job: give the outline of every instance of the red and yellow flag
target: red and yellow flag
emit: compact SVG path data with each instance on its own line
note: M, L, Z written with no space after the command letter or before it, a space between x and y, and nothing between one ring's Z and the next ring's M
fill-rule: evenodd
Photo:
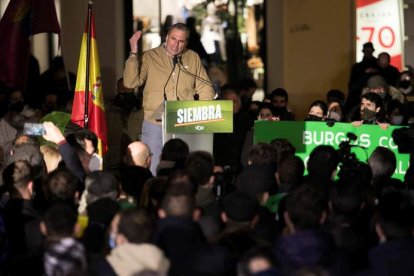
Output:
M72 122L84 127L85 101L85 96L86 86L87 84L89 89L88 106L88 129L95 133L98 138L98 154L102 157L105 153L107 149L107 127L105 113L103 94L99 60L95 32L94 16L92 14L91 19L90 54L89 75L89 83L86 84L87 35L87 25L83 35L80 54L74 98L71 118Z

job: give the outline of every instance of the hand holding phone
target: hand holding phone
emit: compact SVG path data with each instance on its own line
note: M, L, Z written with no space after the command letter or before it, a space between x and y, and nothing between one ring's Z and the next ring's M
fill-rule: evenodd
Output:
M45 132L43 136L44 139L46 140L57 144L66 139L58 127L52 122L44 122L43 125Z

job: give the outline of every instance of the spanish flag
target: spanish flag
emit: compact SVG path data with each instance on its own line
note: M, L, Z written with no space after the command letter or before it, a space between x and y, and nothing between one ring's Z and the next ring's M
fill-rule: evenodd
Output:
M87 56L87 48L88 28L87 24L83 35L81 47L80 56L78 67L76 84L71 117L72 122L84 127L85 111L85 95L86 87L88 87L88 102L86 103L88 106L88 119L87 123L88 129L95 133L98 138L98 154L102 157L105 153L107 149L107 126L106 121L102 86L100 68L96 38L94 19L93 13L90 18L91 22L90 35L90 52L89 75L89 80L86 84Z

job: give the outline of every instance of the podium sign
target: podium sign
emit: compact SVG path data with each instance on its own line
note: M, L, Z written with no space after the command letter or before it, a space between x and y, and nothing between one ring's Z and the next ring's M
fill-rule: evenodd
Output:
M173 133L177 134L181 133L192 134L223 133L229 133L233 132L233 102L228 100L214 100L210 101L167 101L165 106L166 128L166 133Z

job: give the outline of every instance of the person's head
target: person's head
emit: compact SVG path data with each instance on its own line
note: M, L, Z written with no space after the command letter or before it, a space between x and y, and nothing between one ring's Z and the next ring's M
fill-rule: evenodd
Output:
M42 170L44 166L44 162L43 157L37 144L38 143L32 143L32 138L25 136L20 136L19 139L16 138L15 142L19 141L22 143L13 144L10 154L7 159L8 164L12 163L18 160L25 160L29 162L34 171L32 172L36 174ZM23 138L25 142L22 142Z
M336 89L332 89L328 91L326 97L326 101L328 105L332 102L338 102L343 105L345 100L345 96L343 92L340 90Z
M49 174L43 186L43 192L46 199L49 203L60 201L64 201L73 204L78 196L79 182L77 177L66 168L58 168Z
M277 157L277 162L279 163L280 161L288 156L294 155L296 151L295 147L286 139L282 138L276 138L271 141L271 144L275 149L277 153L276 155Z
M372 43L370 42L368 42L363 44L363 48L362 51L364 55L364 58L371 58L373 57L373 53L375 50Z
M254 275L257 273L268 271L275 267L276 267L275 258L271 248L265 247L260 247L252 249L245 253L240 262L238 266L238 275ZM272 273L268 275L273 275Z
M127 154L126 158L129 165L136 166L140 166L145 168L149 168L151 165L151 161L152 153L150 152L150 148L144 143L142 142L136 141L129 144L127 150Z
M412 237L414 228L414 208L413 203L414 201L412 193L402 191L392 190L387 192L379 198L378 207L378 218L375 229L381 243L384 242L395 239Z
M149 179L144 185L144 186L141 197L140 204L144 207L153 206L157 209L161 203L162 200L167 192L168 186L167 178L163 176L159 176Z
M411 71L407 70L402 72L401 71L399 78L397 86L404 94L408 94L412 93L413 81L413 74Z
M95 171L88 174L85 179L85 185L87 193L86 201L88 205L102 198L110 198L116 200L118 195L118 184L117 180L114 175L109 172L105 171Z
M274 147L274 146L268 143L259 143L252 146L249 151L248 161L249 165L261 165L276 164L277 160L277 152Z
M127 243L140 244L149 242L151 238L153 227L153 222L150 217L145 211L141 209L129 208L118 213L113 219L110 228L110 232L109 243L111 248Z
M200 214L196 214L196 203L195 198L191 190L191 186L187 182L183 181L179 181L170 184L166 194L162 200L161 207L158 212L158 216L162 219L168 217L195 218Z
M173 57L182 53L187 45L189 37L189 30L187 26L185 24L181 23L176 23L170 27L166 38L165 46L165 50L167 54L171 57Z
M237 191L243 192L251 197L256 199L261 205L265 205L269 198L270 194L276 190L276 184L275 177L273 171L264 170L259 167L254 167L240 173L236 179L235 184Z
M372 92L378 94L383 100L387 94L387 88L388 86L386 81L382 76L378 75L373 75L375 76L371 76L367 81L367 88L368 92Z
M276 174L276 178L280 189L280 191L288 192L301 184L303 177L305 168L302 160L298 156L292 155L281 160L278 164L278 169Z
M196 18L192 16L188 16L190 17L187 17L186 22L186 26L191 30L195 30L196 26Z
M195 151L190 153L185 162L185 170L199 186L203 186L211 188L214 182L214 161L213 156L209 153L205 151Z
M286 90L282 88L278 88L274 90L273 90L270 95L270 100L272 104L276 107L283 107L283 108L287 107L288 101L288 94Z
M240 81L239 86L240 96L243 97L247 97L251 99L257 87L256 83L253 79L249 78L245 78Z
M56 169L61 161L62 161L62 157L59 152L56 148L48 145L42 145L40 148L40 152L42 153L45 163L48 174L49 173Z
M322 224L325 222L327 211L327 203L326 198L322 191L314 186L309 184L303 184L294 190L287 196L286 203L286 210L284 214L284 218L287 226L288 226L290 233L295 233L296 230L302 230L318 228Z
M366 120L370 119L376 116L381 110L383 103L382 99L381 98L377 93L370 92L363 95L362 96L360 106L360 113L361 119Z
M135 167L130 167L123 170L120 174L120 182L122 191L125 195L138 202L141 196L142 196L143 188L146 182L153 177L152 173L149 169L139 166L133 166Z
M264 102L263 102L260 104L259 111L257 118L259 120L271 120L274 116L278 115L275 113L277 113L274 105L270 103Z
M394 153L390 149L383 147L377 147L372 153L368 161L368 163L371 168L372 172L372 176L374 181L383 179L387 179L391 178L396 168L396 157Z
M162 149L161 156L160 160L166 160L171 161L182 162L186 159L189 154L189 147L187 143L181 139L179 138L175 138L167 141L164 145Z
M56 203L49 207L44 216L40 225L41 232L49 239L53 240L57 240L68 237L72 237L77 231L77 213L74 209L74 206L69 205L65 203Z
M392 100L387 103L386 113L386 117L391 124L392 125L402 125L404 121L404 109L403 105L400 101L396 100Z
M385 68L389 66L390 64L391 57L390 56L387 52L383 52L378 55L378 66L382 68Z
M334 184L330 187L329 196L329 205L332 212L337 215L345 216L349 218L355 218L360 211L363 207L364 203L364 191L363 187L364 185L363 180L360 175L354 175L352 180L347 178L341 178L333 183Z
M309 110L306 120L311 121L323 121L327 113L327 106L325 102L319 100L314 102L313 102L310 107Z
M257 222L257 217L259 210L259 202L254 197L247 194L241 191L236 191L224 197L223 201L221 217L224 223L233 222L249 224L252 226Z
M310 176L318 179L322 179L326 180L331 179L335 176L336 170L339 163L339 156L336 150L331 146L326 145L322 145L315 148L311 153L307 164L307 168Z
M77 151L84 151L88 154L90 155L97 151L98 143L98 139L95 133L87 129L79 129L70 134L66 137L66 139L70 145L74 147Z
M328 106L327 118L335 120L336 122L340 122L343 120L345 113L344 115L344 110L342 105L340 102L336 101L331 101Z
M221 94L222 92L222 97L221 95L222 100L229 100L233 101L233 114L235 114L239 112L242 106L240 98L236 90L232 89L222 89Z
M6 188L9 192L12 198L13 197L27 199L31 199L34 190L32 178L32 170L30 165L28 161L22 160L18 160L8 165L3 171L2 175L4 184Z

